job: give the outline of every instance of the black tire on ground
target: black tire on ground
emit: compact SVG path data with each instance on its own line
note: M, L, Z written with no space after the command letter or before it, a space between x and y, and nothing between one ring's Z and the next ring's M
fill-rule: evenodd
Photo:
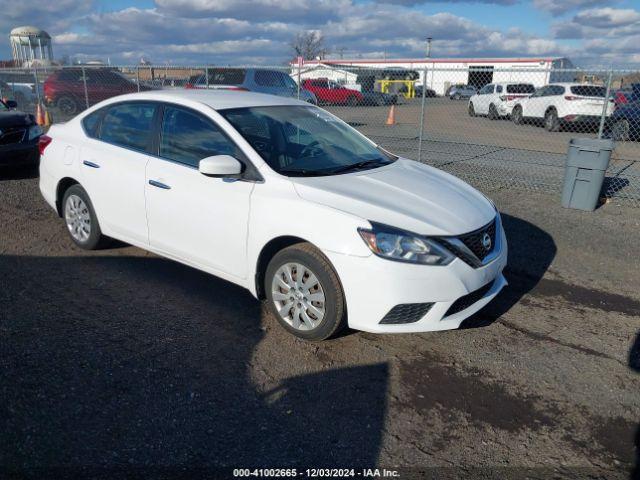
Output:
M350 106L354 106L358 105L358 100L356 96L352 95L353 96L349 96L347 100L347 105Z
M468 106L468 114L470 117L474 117L476 116L474 106L472 102L470 102Z
M512 111L511 116L512 122L517 125L521 125L523 123L522 108L521 106L515 106Z
M491 120L497 120L499 117L497 110L494 104L490 104L488 111L488 118Z
M87 250L93 250L101 248L108 243L108 238L102 234L100 226L94 209L90 199L86 191L78 184L74 184L67 189L64 193L61 208L61 214L70 237L75 244L81 248ZM67 220L66 213L69 201L72 196L79 197L86 206L86 212L89 216L89 233L88 238L84 241L80 241L72 235L67 224Z
M550 132L558 132L560 129L560 121L557 115L557 111L553 108L550 108L545 114L544 121L544 125L546 130Z
M626 119L621 119L616 121L611 128L611 139L618 141L630 141L630 122Z
M461 95L459 94L455 94L453 98L456 100L460 100L461 99Z
M278 252L271 260L266 270L264 286L269 309L278 321L287 331L300 338L310 341L321 341L327 339L336 334L346 326L346 309L343 290L337 274L327 258L314 246L306 242L292 245ZM321 323L311 330L299 330L288 324L280 315L273 300L272 283L279 268L288 263L297 263L312 271L318 279L325 294L325 314Z
M56 106L62 115L72 116L79 112L81 108L76 99L70 96L64 95L59 98L55 103Z

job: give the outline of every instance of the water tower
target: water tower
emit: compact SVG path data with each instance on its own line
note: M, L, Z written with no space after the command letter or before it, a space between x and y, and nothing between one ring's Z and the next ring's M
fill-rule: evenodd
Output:
M13 59L17 66L50 65L53 60L52 42L51 37L46 31L32 26L21 26L13 29L10 33L10 40Z

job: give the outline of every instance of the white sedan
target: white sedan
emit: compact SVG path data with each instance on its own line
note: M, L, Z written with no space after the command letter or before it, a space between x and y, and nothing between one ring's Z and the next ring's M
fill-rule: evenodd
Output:
M63 218L73 242L83 249L101 248L114 238L210 273L247 288L255 297L267 300L275 317L290 332L310 341L328 338L345 326L372 332L420 332L455 328L493 299L506 284L502 272L507 260L507 246L499 212L485 196L462 181L440 170L390 154L337 118L319 108L297 100L260 94L228 91L174 90L139 93L112 98L91 108L65 124L54 125L41 140L40 189L47 202Z

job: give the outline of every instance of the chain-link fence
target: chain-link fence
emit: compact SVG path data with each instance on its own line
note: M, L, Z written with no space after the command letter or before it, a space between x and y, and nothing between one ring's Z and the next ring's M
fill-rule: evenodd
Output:
M220 67L152 66L108 67L91 65L32 69L0 69L0 90L3 97L17 101L19 109L35 114L37 104L45 105L55 122L65 121L98 102L120 94L159 89L222 89L245 90L299 98L327 109L390 151L437 167L459 176L479 187L500 187L528 189L557 193L561 190L568 141L571 137L614 138L616 145L602 194L640 207L640 73L629 71L595 71L551 69L505 69L490 67L444 68L429 66L417 68L371 68L317 64L271 67Z

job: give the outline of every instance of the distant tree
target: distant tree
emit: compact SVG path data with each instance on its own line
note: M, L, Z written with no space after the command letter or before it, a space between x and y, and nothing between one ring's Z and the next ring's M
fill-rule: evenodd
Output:
M290 45L296 57L300 56L305 60L314 60L318 58L323 59L328 52L324 44L324 38L321 32L317 30L311 30L303 32L297 34L291 42Z

